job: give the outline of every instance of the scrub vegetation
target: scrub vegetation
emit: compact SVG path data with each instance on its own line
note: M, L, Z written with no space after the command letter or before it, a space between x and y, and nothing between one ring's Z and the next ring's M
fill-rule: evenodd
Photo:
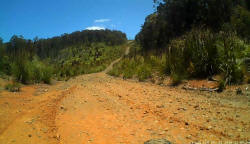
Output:
M221 75L220 86L222 90L227 85L236 84L240 84L249 79L249 65L245 60L250 57L250 46L249 31L250 19L249 2L244 0L240 1L228 0L202 0L198 1L194 0L167 0L159 1L155 0L155 4L157 10L146 18L145 22L137 36L135 41L131 49L130 55L123 59L109 74L116 76L122 76L125 78L137 77L139 80L143 80L154 77L156 75L160 77L164 76L171 76L173 85L179 84L183 79L198 78L209 78L215 75Z
M50 84L52 78L54 79L65 80L76 75L103 71L109 63L115 59L121 56L124 52L127 39L125 34L119 31L104 30L96 31L91 31L87 30L85 31L77 32L47 39L40 39L36 38L33 40L27 40L20 36L13 36L10 41L6 43L0 42L0 75L4 77L8 76L12 77L14 81L25 84L40 83L40 82ZM9 84L6 89L12 89Z

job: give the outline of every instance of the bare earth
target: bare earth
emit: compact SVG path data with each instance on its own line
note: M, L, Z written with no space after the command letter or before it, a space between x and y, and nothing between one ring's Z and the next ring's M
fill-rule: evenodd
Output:
M66 82L57 82L51 86L42 84L23 87L21 93L12 93L5 91L0 92L0 144L85 144L89 143L94 144L141 144L149 139L158 138L164 138L178 144L185 144L193 142L216 141L232 142L241 141L245 143L250 139L250 99L249 94L236 95L234 88L220 94L216 93L192 91L185 91L178 87L174 88L172 87L155 85L150 83L141 83L131 80L125 80L106 75L105 72L79 76Z

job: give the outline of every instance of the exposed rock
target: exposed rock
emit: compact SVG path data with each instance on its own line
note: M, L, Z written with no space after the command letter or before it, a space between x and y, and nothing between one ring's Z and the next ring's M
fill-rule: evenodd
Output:
M191 135L187 135L186 137L187 139L191 139L193 137Z
M173 144L171 142L165 139L154 139L144 142L144 144Z
M157 105L156 108L164 108L164 105Z
M211 128L212 130L212 126L208 126L209 131Z

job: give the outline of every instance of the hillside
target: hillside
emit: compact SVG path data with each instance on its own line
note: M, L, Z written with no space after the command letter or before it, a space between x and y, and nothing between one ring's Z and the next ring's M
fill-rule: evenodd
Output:
M163 138L175 143L180 144L194 142L199 142L205 139L209 141L229 141L236 142L240 141L244 142L250 137L249 132L249 91L244 90L249 85L241 86L244 93L240 96L236 94L234 86L222 93L213 93L194 91L187 91L180 88L182 87L172 87L155 85L151 83L143 83L132 80L124 80L120 78L116 78L106 75L105 72L96 73L78 76L67 81L59 81L52 85L39 84L35 85L23 86L21 92L17 93L13 93L5 91L0 91L0 143L22 143L73 144L91 143L95 144L126 143L142 143L150 139ZM109 68L114 64L121 59L117 59Z
M65 80L77 75L103 71L107 67L109 63L121 56L124 52L127 39L125 34L119 31L103 30L85 30L71 33L72 34L64 34L60 36L46 39L42 39L34 38L34 40L27 40L20 36L14 35L9 42L5 43L0 42L0 75L12 77L14 81L25 84L40 83L38 82L51 83L51 79Z
M80 0L65 6L58 4L58 8L68 8L66 13L55 11L51 15L57 14L59 22L60 17L73 19L68 24L89 26L83 30L47 38L26 39L21 35L13 35L9 41L5 42L0 38L0 144L144 144L189 144L214 143L219 144L230 143L250 143L250 13L250 0L152 0L152 11L144 10L148 4L137 1L127 7L128 2L119 1L120 7L113 6L113 1L105 1L106 7L102 4L84 1L84 5ZM140 22L141 14L139 10L143 10L143 17L147 17L135 36L136 24ZM94 13L105 15L112 14L113 18L93 19L98 16ZM70 29L63 28L64 23L56 24L57 18L52 23L66 31ZM107 27L120 28L127 32L106 29ZM34 27L30 25L26 35L32 31ZM11 32L4 32L5 40ZM127 40L127 34L130 39L133 34L134 40ZM57 30L49 31L50 27L45 32L52 33ZM30 4L37 7L37 2ZM4 17L13 18L3 13ZM117 11L110 12L114 7ZM89 7L81 9L83 5ZM35 10L30 7L29 12ZM73 9L76 5L79 9ZM89 22L85 22L88 18Z

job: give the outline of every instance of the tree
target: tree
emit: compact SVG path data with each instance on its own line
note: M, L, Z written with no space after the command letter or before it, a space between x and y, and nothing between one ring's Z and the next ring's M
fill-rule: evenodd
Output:
M231 18L231 23L233 27L242 38L246 38L249 42L250 40L250 27L249 29L250 23L250 12L244 8L240 6L236 7L233 14Z
M148 51L153 49L161 52L171 40L182 35L188 31L189 31L194 27L198 27L209 28L216 32L220 31L224 23L229 23L234 9L237 5L243 5L245 0L154 0L154 2L157 6L157 9L155 13L150 15L146 18L145 22L140 32L136 37L136 40L142 45L144 50Z

